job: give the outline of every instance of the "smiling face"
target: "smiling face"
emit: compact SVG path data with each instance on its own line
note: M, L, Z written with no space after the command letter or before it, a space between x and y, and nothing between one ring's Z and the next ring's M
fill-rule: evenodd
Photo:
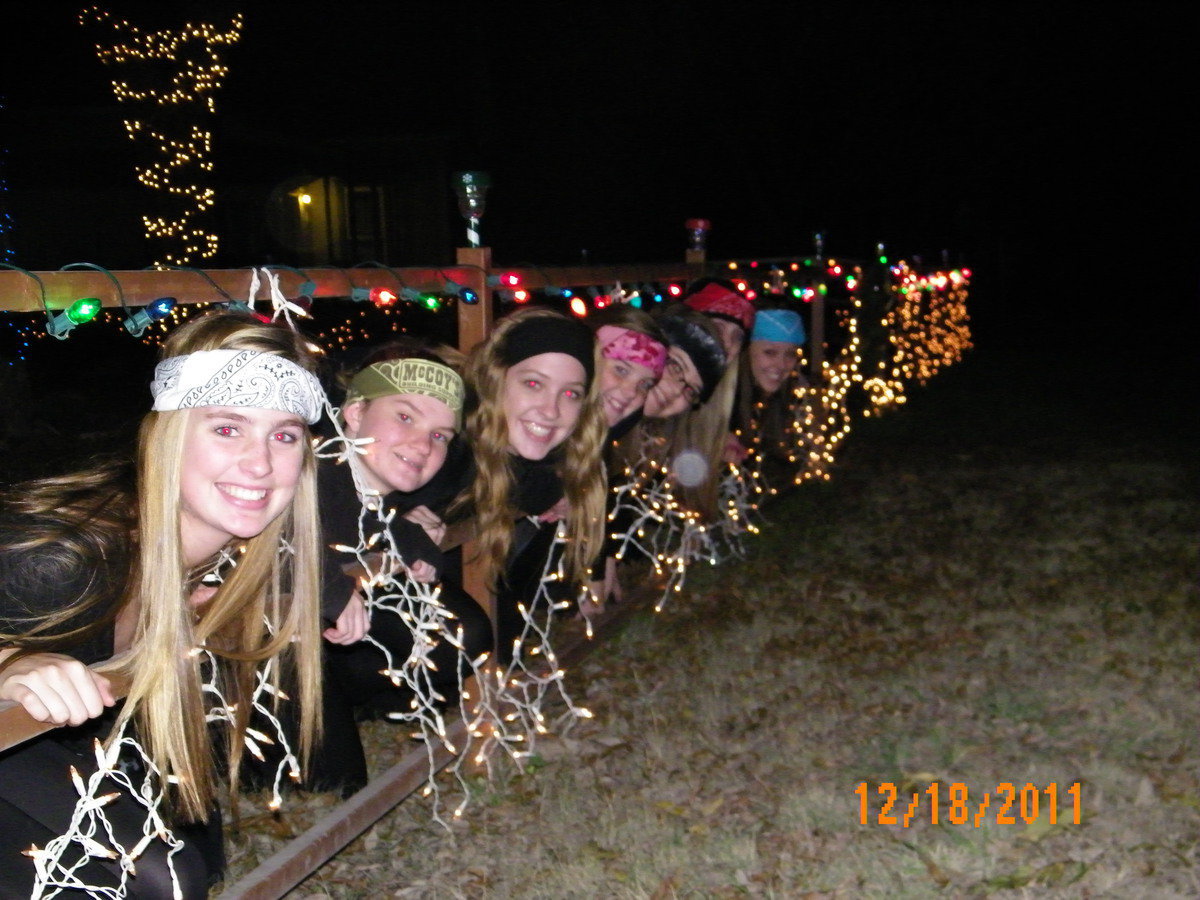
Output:
M587 390L586 373L580 361L567 354L552 352L529 357L506 369L502 404L507 426L509 451L530 460L541 460L570 435L581 414Z
M342 412L347 426L346 437L372 439L365 447L363 473L370 487L384 494L394 491L411 492L425 485L440 469L445 462L448 446L456 431L455 415L445 402L422 394L404 393L348 404Z
M671 346L668 351L668 357L662 378L650 391L645 401L644 410L645 415L652 418L669 418L684 412L693 406L703 389L703 383L698 371L691 358L683 349L677 346Z
M749 359L751 371L755 384L767 395L773 394L793 372L799 359L797 352L798 345L789 342L771 341L752 341L749 346Z
M299 418L286 412L244 407L203 407L191 410L185 430L181 471L180 530L186 564L190 566L202 563L235 538L248 539L263 531L292 501L305 457L306 428Z
M607 425L612 427L642 407L650 390L656 383L654 371L647 366L625 360L605 357L601 360L597 376Z

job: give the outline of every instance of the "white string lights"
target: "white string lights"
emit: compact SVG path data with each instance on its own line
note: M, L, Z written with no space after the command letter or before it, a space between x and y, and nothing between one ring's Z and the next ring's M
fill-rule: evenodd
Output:
M129 117L123 122L130 139L146 147L155 161L135 167L138 181L153 191L165 194L170 202L163 205L171 213L142 216L145 235L163 249L162 264L179 265L215 257L219 239L197 220L215 204L215 191L205 183L212 170L212 132L196 122L182 124L180 112L192 108L200 116L215 114L215 95L229 71L221 58L221 51L239 42L244 19L239 13L223 29L208 23L187 23L175 30L146 31L94 5L80 12L79 23L98 27L110 36L111 43L96 43L96 54L103 65L136 69L139 79L116 76L110 81L114 95L120 103L150 104L160 109L157 119L166 124L152 124L143 117ZM164 81L158 78L164 64L170 67L170 77Z
M86 779L73 767L60 777L70 777L79 796L69 828L42 848L33 846L25 852L35 865L35 877L31 900L54 896L64 890L83 890L90 896L118 900L127 896L128 879L136 876L137 862L154 840L167 844L167 861L175 898L183 897L172 857L184 847L167 826L162 808L163 798L157 771L137 741L120 732L111 738L106 750L98 739L94 745L96 768ZM104 813L105 807L119 797L142 806L146 814L141 836L133 846L126 846L119 841ZM83 881L79 873L94 857L117 862L120 875L117 887L95 886ZM122 764L122 757L135 760L134 765Z

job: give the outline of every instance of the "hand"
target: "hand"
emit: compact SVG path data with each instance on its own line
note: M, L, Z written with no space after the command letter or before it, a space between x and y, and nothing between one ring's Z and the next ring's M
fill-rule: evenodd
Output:
M208 602L214 596L218 589L217 586L202 584L194 589L188 600L188 605L194 609L198 609Z
M590 620L604 612L605 604L602 594L596 592L596 589L603 590L603 583L595 582L589 585L590 589L582 594L578 600L578 606L579 616L586 620Z
M418 506L407 512L403 518L421 526L435 544L440 544L445 535L446 525L444 521L425 506Z
M566 518L570 510L570 506L566 498L562 498L549 509L536 517L541 523L555 523L561 519Z
M732 464L738 464L742 462L750 451L745 447L735 435L729 434L726 439L723 454L723 458L724 462Z
M431 583L437 580L438 574L436 568L428 562L419 560L406 567L409 575L412 580L421 583Z
M361 640L366 634L369 628L370 621L361 595L356 591L351 596L344 609L333 626L323 631L323 637L333 643L343 645L353 644Z
M105 708L113 706L116 701L108 679L94 672L77 659L56 653L37 653L17 660L0 674L0 699L19 702L33 719L55 725L77 725L102 714Z
M617 574L617 561L615 557L607 557L605 561L604 592L601 596L607 601L611 599L615 604L624 601L623 590Z

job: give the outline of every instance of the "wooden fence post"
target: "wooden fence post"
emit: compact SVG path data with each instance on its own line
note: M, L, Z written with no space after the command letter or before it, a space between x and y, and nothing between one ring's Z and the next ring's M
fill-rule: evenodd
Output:
M466 268L466 286L475 292L478 302L471 304L458 302L458 348L466 355L487 337L491 330L493 321L493 308L491 291L488 282L491 266L491 252L489 247L459 247L457 251L456 262ZM484 607L494 625L496 621L495 599L488 584L484 580L477 545L472 533L464 537L463 546L462 588Z
M824 285L819 285L810 303L810 327L809 331L811 380L815 382L821 378L823 370L825 357L825 294L819 289Z
M487 280L491 267L491 252L489 247L459 247L457 251L456 261L458 265L466 267L466 286L474 292L479 301L474 304L458 303L458 349L465 354L485 339L490 332L493 318L491 295Z

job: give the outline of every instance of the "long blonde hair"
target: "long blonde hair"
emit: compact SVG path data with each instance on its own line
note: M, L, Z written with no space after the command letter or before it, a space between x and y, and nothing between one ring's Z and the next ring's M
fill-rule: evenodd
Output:
M135 601L138 608L130 650L96 669L125 674L131 683L114 734L128 721L136 723L137 737L160 774L176 815L182 820L207 818L216 795L215 763L207 726L199 657L194 648L203 646L217 658L222 692L236 710L227 748L232 783L235 789L257 666L274 658L290 668L299 692L302 756L306 759L320 729L319 541L316 506L315 461L308 443L293 504L261 533L235 548L238 558L211 600L197 612L188 602L195 575L185 565L180 532L182 451L190 410L148 413L138 434L136 498L113 505L129 513L123 520L78 496L70 509L57 511L78 532L95 534L100 555L124 529L125 544L133 549L122 590L92 592L33 626L30 635L0 635L24 654L70 645L74 633L46 636L45 622L62 622L89 609L99 610L104 625ZM283 356L313 371L316 364L296 334L282 327L264 324L249 316L216 314L193 320L176 330L164 344L164 358L212 349L250 349ZM70 483L93 497L128 495L115 487L113 473L94 471L26 486L32 498L18 511L51 513L50 503L67 497Z
M460 505L469 506L476 518L479 554L483 562L485 582L495 588L504 567L513 535L514 520L521 516L513 502L514 485L510 459L508 429L503 407L506 366L502 357L508 333L520 323L539 318L566 318L553 310L533 308L519 311L499 321L486 341L478 346L468 360L466 378L472 397L465 427L478 470ZM585 582L592 559L598 551L603 535L606 483L601 454L607 427L599 397L598 378L591 378L578 422L563 443L557 470L569 508L565 526L569 540L565 556L567 571L574 580Z

